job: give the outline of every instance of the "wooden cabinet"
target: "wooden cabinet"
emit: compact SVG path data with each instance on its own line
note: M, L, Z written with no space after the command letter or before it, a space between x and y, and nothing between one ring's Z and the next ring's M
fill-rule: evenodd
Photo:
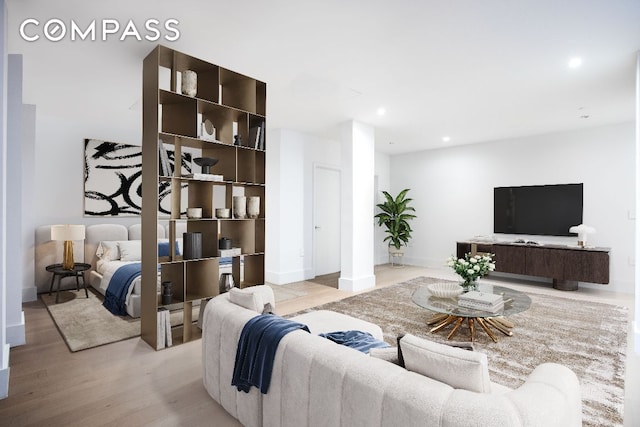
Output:
M145 58L143 66L143 92L142 297L141 336L153 348L163 348L158 337L158 313L165 308L182 309L182 326L172 327L172 345L198 338L201 332L192 322L192 303L218 294L221 260L218 242L221 237L231 238L234 247L239 247L241 255L232 257L230 270L237 286L246 287L264 283L265 221L266 84L257 80L163 46L158 46ZM176 230L186 228L187 232L202 233L201 257L187 260L172 245L170 256L157 257L157 226L159 222L168 223L170 241L183 237ZM162 158L162 150L174 153L173 159L181 159L185 155L219 159L207 175L218 175L220 180L212 181L210 176L197 176L201 168L193 163L193 174L184 175L179 163L167 169ZM233 219L233 196L260 196L260 215L252 219ZM197 90L194 97L182 93L180 82L187 69L197 74ZM172 305L163 307L158 296L158 279L162 281L171 281L173 290ZM157 208L162 197L170 197L171 212L168 217L159 217ZM202 218L190 219L183 214L190 207L202 207ZM232 218L216 218L216 208L229 208L232 213ZM161 182L171 190L160 195L158 189ZM215 128L215 138L209 131Z
M526 268L525 251L521 250L521 248L508 245L493 245L493 249L492 251L495 255L496 271L501 271L501 272L521 274Z
M487 243L479 244L468 242L457 242L457 257L463 257L466 252L472 252L475 244L478 251L493 253L497 272L509 273L551 278L558 289L569 290L577 290L577 282L584 282L609 284L609 248L584 248L555 245L544 245L540 246L511 243Z

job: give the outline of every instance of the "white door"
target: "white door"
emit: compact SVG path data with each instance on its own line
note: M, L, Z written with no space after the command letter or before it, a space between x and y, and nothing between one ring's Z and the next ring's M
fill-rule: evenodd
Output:
M340 208L341 204L341 183L340 170L316 165L314 174L314 264L316 276L340 272L340 262L341 232L340 228L341 220Z

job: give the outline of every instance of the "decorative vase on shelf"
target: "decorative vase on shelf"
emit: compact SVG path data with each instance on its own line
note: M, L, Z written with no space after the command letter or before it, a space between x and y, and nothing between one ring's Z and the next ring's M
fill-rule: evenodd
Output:
M163 305L167 305L172 303L172 282L170 281L165 281L163 282L162 283L162 295L161 300Z
M258 218L260 214L260 197L258 196L251 196L247 198L246 212L247 211L248 218L254 219Z
M245 219L247 215L247 208L246 210L247 202L247 198L244 196L233 196L233 212L234 218L239 219Z
M197 94L197 75L195 71L190 70L186 70L182 73L181 90L182 94L193 97Z

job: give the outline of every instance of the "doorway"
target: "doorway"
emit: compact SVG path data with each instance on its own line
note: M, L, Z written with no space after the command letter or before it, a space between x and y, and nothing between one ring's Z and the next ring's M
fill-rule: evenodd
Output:
M314 270L315 276L320 276L338 273L341 267L341 171L337 168L328 166L314 165L313 221L314 231Z

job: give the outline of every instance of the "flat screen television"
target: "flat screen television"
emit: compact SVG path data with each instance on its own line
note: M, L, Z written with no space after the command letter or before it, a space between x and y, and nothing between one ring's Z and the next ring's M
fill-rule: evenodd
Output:
M563 236L571 236L576 234L568 232L571 226L582 224L583 216L583 183L577 184L543 185L510 187L494 187L494 233Z

